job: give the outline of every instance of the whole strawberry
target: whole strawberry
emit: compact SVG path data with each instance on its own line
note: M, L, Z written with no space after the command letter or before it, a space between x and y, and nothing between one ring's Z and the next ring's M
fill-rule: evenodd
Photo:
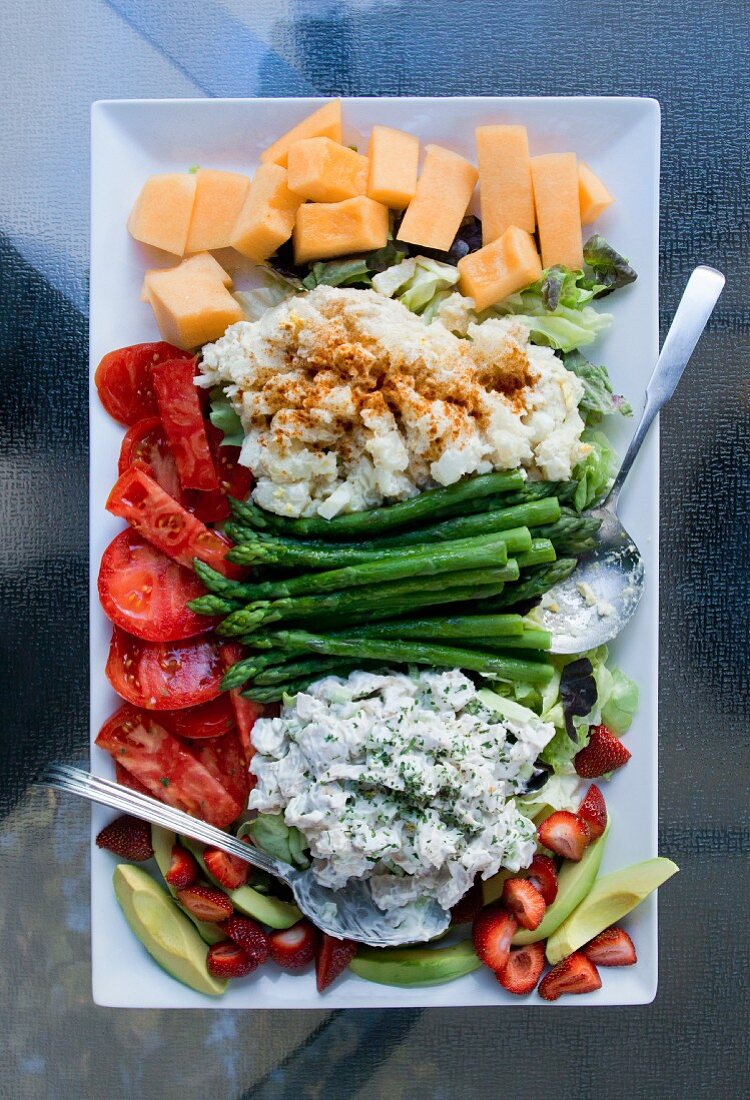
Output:
M151 829L148 823L129 815L121 815L100 831L96 838L96 846L110 851L124 859L135 862L142 862L151 858L154 853L151 841Z

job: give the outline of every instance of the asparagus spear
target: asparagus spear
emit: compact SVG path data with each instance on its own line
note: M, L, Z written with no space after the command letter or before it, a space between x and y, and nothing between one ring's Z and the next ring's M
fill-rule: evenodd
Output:
M551 642L551 632L541 629L529 629L525 630L521 635L505 637L481 638L477 635L476 644L491 649L499 648L505 650L537 650L544 651L549 650Z
M554 562L529 568L516 583L508 584L500 595L482 601L481 611L492 612L499 611L538 598L556 584L566 579L575 569L578 561L574 558L559 558Z
M597 544L597 533L601 525L601 520L585 514L580 515L571 509L563 508L558 520L547 525L538 527L534 532L535 536L547 538L552 542L558 554L570 556L578 556L594 548Z
M382 638L404 639L423 638L434 640L441 639L467 639L502 638L504 645L512 637L520 637L524 632L524 621L521 615L511 614L507 615L472 615L452 617L438 617L418 620L388 621L357 628L347 631L348 635Z
M560 516L560 506L556 497L552 496L509 507L497 508L497 503L492 500L492 509L477 514L460 515L433 525L378 539L373 545L383 547L404 546L419 543L431 543L469 537L487 533L505 531L508 535L512 529L536 527L542 524L553 524ZM509 546L509 553L528 548Z
M518 471L502 471L463 479L454 485L428 490L410 499L369 511L348 513L326 520L320 517L287 518L265 511L250 503L244 503L228 498L234 515L242 522L262 531L269 531L297 538L349 539L406 526L444 515L447 508L465 506L470 502L520 489L523 485L523 475Z
M187 606L195 613L213 617L221 615L227 615L242 607L242 602L210 593L189 601Z
M261 686L282 685L307 679L310 683L328 674L337 674L338 669L351 667L351 662L338 656L317 656L305 657L295 660L289 660L290 653L286 653L287 659L284 663L272 666L258 673L253 676L253 684Z
M308 675L295 681L272 685L252 685L246 690L242 692L243 697L247 698L259 703L270 703L282 701L285 696L293 696L309 687L318 677ZM359 666L350 662L343 662L326 674L345 677Z
M516 558L519 568L523 569L541 564L555 561L557 556L553 545L547 538L535 538L529 550L520 554Z

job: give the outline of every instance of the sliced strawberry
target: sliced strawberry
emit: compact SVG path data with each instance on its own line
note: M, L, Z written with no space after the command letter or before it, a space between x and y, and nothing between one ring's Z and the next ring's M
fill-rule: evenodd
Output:
M587 823L592 840L600 837L604 832L607 822L607 811L604 798L599 788L592 784L589 788L577 811L577 815Z
M258 964L243 948L230 940L224 940L209 947L207 957L207 970L215 977L222 979L231 979L244 976L252 972L257 968Z
M491 969L497 972L502 970L508 959L511 941L517 930L518 926L516 919L499 904L495 903L483 909L474 922L472 932L472 938L475 950L480 959Z
M214 848L205 848L203 858L207 869L212 877L225 889L233 890L247 884L252 866L238 857Z
M580 952L575 952L553 967L542 980L539 986L539 994L546 1000L555 1000L563 994L581 994L590 992L600 988L602 983L597 970L593 963Z
M121 815L104 827L96 837L96 843L98 847L108 850L125 859L136 862L146 861L154 855L151 840L151 829L148 823L129 815Z
M176 842L172 848L170 867L164 876L167 883L177 890L191 886L197 881L199 870L197 862L192 854Z
M480 881L475 881L465 895L451 908L451 925L472 923L483 907L483 893Z
M632 965L637 962L637 954L632 940L625 930L615 926L611 926L600 933L580 949L587 958L598 966L606 966L615 967Z
M615 735L604 725L592 727L588 744L574 756L574 764L577 774L584 778L596 778L615 770L624 765L631 758L631 753Z
M197 883L177 891L177 897L181 904L197 919L204 922L220 922L232 915L233 909L232 903L225 893L221 890L202 883Z
M503 888L502 900L504 905L515 918L520 926L529 930L534 930L541 924L546 908L546 903L540 892L530 880L522 878L510 878L505 881Z
M254 919L234 914L219 925L222 931L237 944L259 965L265 962L269 957L270 945L269 936Z
M591 839L586 822L574 814L568 811L556 811L542 822L538 828L538 837L542 845L552 851L557 855L576 862L580 860Z
M536 855L527 869L527 875L530 882L538 889L547 905L551 905L557 896L558 888L558 880L556 867L553 859L541 853Z
M511 950L505 966L496 976L500 984L509 992L520 995L530 993L536 986L545 964L544 943L537 942L515 949Z
M318 945L319 931L306 920L301 920L290 928L272 932L269 939L269 950L270 958L279 966L288 971L296 971L305 967L314 959Z
M338 939L323 933L319 950L316 957L316 978L317 990L321 993L333 983L346 969L357 953L357 945L354 941Z

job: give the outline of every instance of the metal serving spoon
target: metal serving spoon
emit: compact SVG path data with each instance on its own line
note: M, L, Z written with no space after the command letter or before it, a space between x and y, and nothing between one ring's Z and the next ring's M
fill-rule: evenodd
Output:
M639 549L616 515L620 492L655 416L671 397L723 289L726 280L719 271L707 266L698 266L690 276L646 391L646 403L642 416L613 485L602 506L587 513L602 520L596 548L581 559L570 577L556 585L545 596L540 611L542 625L552 633L551 652L561 654L582 652L612 640L624 627L637 608L645 586L644 565Z
M289 886L302 913L322 931L336 938L346 938L377 947L394 946L409 942L424 942L442 934L450 923L450 914L431 898L385 912L376 906L366 880L353 880L340 890L335 891L321 886L314 877L312 870L298 870L235 838L215 827L152 798L68 765L51 765L40 779L45 785L71 792L187 836L238 857L280 879Z

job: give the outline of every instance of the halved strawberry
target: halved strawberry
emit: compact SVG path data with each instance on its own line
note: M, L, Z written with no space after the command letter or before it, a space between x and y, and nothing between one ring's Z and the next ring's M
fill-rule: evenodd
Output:
M451 925L472 923L480 911L483 905L483 893L480 881L475 881L467 892L451 909Z
M237 944L259 965L265 962L269 956L270 946L269 937L257 922L247 917L234 914L222 922L220 926L222 931Z
M625 764L631 758L631 753L615 735L604 724L592 728L588 744L574 756L575 769L578 775L585 778L596 778L615 770Z
M241 947L231 940L224 940L209 947L207 957L207 970L215 977L222 979L231 979L244 976L254 971L259 964Z
M553 967L542 980L539 986L539 994L546 1000L555 1000L563 994L581 994L590 992L600 988L602 983L597 970L593 963L580 952L575 952Z
M508 959L511 941L517 930L518 926L516 919L499 904L495 903L483 909L473 923L472 938L476 954L491 969L497 972L502 970Z
M231 901L222 890L202 883L197 883L183 889L179 889L176 895L181 904L195 917L204 922L221 922L232 915L233 909Z
M577 811L577 815L587 823L592 840L600 837L604 832L607 822L607 811L604 798L599 788L592 784L589 788Z
M556 867L553 859L540 853L535 856L526 871L529 881L538 889L547 905L551 905L557 896L558 888L558 880Z
M544 943L538 942L511 950L505 966L496 976L500 984L509 992L520 995L527 994L535 988L545 964Z
M321 993L333 983L338 976L344 971L355 956L357 951L357 945L354 941L338 939L323 933L321 939L320 947L316 957L316 978L317 990Z
M506 880L503 887L502 902L508 910L516 919L520 926L529 930L534 930L541 924L546 908L546 903L540 892L530 880L523 878L511 878Z
M611 926L600 933L580 949L587 958L598 966L629 966L637 962L637 954L632 940L625 930L615 926Z
M272 932L269 939L269 950L270 958L279 966L288 971L297 971L308 965L314 958L317 950L319 933L317 929L306 920L301 920L288 929Z
M129 815L122 815L116 818L101 830L95 839L98 847L108 850L125 859L136 862L143 862L152 857L154 853L151 841L151 829L148 823Z
M205 848L203 858L207 869L213 878L223 887L228 890L234 890L246 884L250 875L251 865L240 858L215 848Z
M192 885L197 881L199 870L197 862L192 854L176 842L172 848L170 868L165 874L165 881L175 889L182 889Z
M587 823L576 815L568 811L556 811L543 821L538 828L538 837L542 845L552 851L557 855L576 862L580 860L591 839Z

